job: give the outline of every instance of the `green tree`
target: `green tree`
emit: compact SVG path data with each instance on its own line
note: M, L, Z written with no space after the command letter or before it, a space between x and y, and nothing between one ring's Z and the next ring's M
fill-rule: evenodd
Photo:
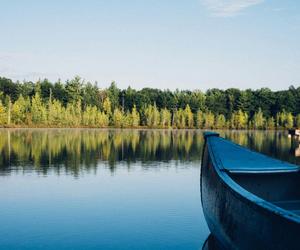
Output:
M196 126L198 129L202 129L204 125L204 115L202 111L200 110L198 110L196 116Z
M103 112L101 112L101 111L97 113L96 124L97 122L97 127L102 127L100 128L107 127L109 124L109 118L107 114Z
M103 109L105 113L109 116L113 113L112 112L111 103L109 97L105 98L103 105Z
M284 109L283 111L276 114L276 124L278 128L284 128L289 129L293 127L294 125L294 118L291 112L286 112Z
M132 109L131 116L131 122L130 126L136 128L139 126L140 122L140 117L139 112L138 114L135 104Z
M173 126L177 128L182 129L186 127L186 118L184 110L181 108L177 110L176 110L173 116L174 116L174 122Z
M112 119L113 119L112 122L114 123L112 123L114 127L118 127L119 128L123 127L124 117L124 115L122 111L117 108L114 111Z
M49 100L48 111L48 124L52 126L61 126L64 122L64 115L66 111L65 110L60 101L55 99L53 100Z
M12 122L15 124L24 124L26 121L26 114L29 110L28 111L26 101L22 95L21 94L17 100L16 100L12 106L11 110L11 114Z
M291 112L288 112L286 115L286 117L285 128L290 129L294 127L294 118Z
M0 125L2 125L2 126L6 124L7 122L7 116L6 107L3 105L1 99L0 101Z
M10 125L11 123L11 112L12 104L10 96L6 96L6 100L7 112L7 125Z
M81 101L79 100L75 103L76 102L70 103L68 103L65 112L65 116L64 123L67 125L77 127L81 125L82 121L82 116Z
M87 126L91 126L93 127L97 125L97 115L98 111L96 106L92 106L88 105L84 111L82 115L82 121L83 125Z
M119 99L120 91L117 87L116 83L113 81L110 86L107 90L108 96L111 103L112 110L114 110L119 107Z
M275 127L275 122L273 117L269 117L266 122L266 129L268 129L273 130Z
M253 122L253 128L256 129L263 129L265 126L265 119L262 111L260 107L259 110L254 114L252 124Z
M77 103L78 101L82 101L82 89L83 83L82 79L78 76L75 77L75 78L71 80L66 82L65 88L67 96L68 103Z
M45 105L43 104L39 94L38 91L32 99L31 111L32 115L32 122L37 125L45 124L47 120L47 113Z
M148 105L145 110L146 124L147 126L152 128L154 127L158 127L160 123L160 114L155 104L152 106L153 105Z
M243 129L247 128L248 122L248 117L247 113L244 112L240 110L233 112L232 116L231 117L231 128L239 129Z
M160 121L161 127L165 128L169 128L171 125L171 115L170 111L166 108L163 108L160 113Z
M204 128L208 129L212 129L214 128L215 118L214 114L210 111L209 111L205 113L204 114Z
M223 114L219 114L216 116L215 123L215 128L220 129L222 129L226 127L226 119L224 115Z
M191 110L189 105L187 103L185 110L184 109L184 114L186 118L186 124L188 128L193 128L194 124L194 119L193 114Z

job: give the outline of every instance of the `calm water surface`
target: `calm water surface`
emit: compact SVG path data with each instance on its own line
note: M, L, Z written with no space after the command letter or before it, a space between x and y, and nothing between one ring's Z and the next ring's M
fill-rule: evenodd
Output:
M199 179L203 140L201 131L125 130L43 129L26 129L4 130L0 131L0 212L0 249L179 249L200 249L209 233L201 208ZM285 132L249 132L245 131L237 132L222 131L221 135L231 139L238 143L272 156L298 164L300 163L298 143L290 140Z

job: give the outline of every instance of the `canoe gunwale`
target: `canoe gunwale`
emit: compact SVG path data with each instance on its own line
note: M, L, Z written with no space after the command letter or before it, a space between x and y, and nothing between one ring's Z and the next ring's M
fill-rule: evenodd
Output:
M300 224L300 216L297 215L287 210L281 208L263 199L248 191L241 186L232 179L228 174L260 174L264 172L254 173L253 171L250 173L243 172L241 173L230 172L224 168L220 159L215 155L211 145L210 146L209 137L214 136L218 136L218 134L210 134L207 136L205 136L205 142L204 147L207 147L209 156L212 162L212 164L221 182L228 187L228 191L232 193L236 197L240 200L255 208L257 208L266 213L272 213L275 215L280 216L289 220ZM269 171L267 174L275 173L274 171L272 172Z

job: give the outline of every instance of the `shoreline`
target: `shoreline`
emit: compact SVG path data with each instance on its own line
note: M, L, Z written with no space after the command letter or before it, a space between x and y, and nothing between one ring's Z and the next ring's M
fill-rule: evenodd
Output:
M223 130L230 131L288 131L289 129L282 128L276 129L241 129L223 128L219 129L213 128L175 128L171 127L167 128L157 127L149 127L145 126L133 127L116 127L112 126L104 127L82 126L17 126L13 125L15 126L1 126L0 129L82 129L113 130L175 130L189 130L194 131L192 130L207 131L225 131ZM291 129L295 129L297 128L293 128Z

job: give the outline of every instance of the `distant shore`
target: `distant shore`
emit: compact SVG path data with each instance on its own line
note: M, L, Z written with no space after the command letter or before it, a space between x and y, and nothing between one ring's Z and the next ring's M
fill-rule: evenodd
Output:
M0 126L7 127L38 127L46 128L50 127L85 128L145 128L150 129L154 128L167 129L173 128L180 129L226 129L243 130L247 129L270 130L279 130L300 127L300 88L291 87L287 90L279 91L274 91L264 88L257 90L249 90L229 89L225 90L215 89L208 90L204 93L198 90L189 90L175 91L146 88L136 90L129 87L125 89L119 89L114 81L107 89L100 88L95 84L87 83L78 76L73 79L65 81L50 82L46 79L35 82L15 82L8 78L0 77Z
M45 126L41 125L35 126L13 125L9 126L7 125L5 126L0 126L0 129L99 129L108 130L106 129L117 130L123 130L121 129L128 130L191 130L208 131L206 130L222 131L226 130L227 131L286 131L290 130L285 128L269 129L260 129L246 128L242 129L228 128L222 128L218 129L214 128L181 128L171 127L167 128L159 127L150 127L146 126L130 127L121 127L109 126L105 127L87 126Z

